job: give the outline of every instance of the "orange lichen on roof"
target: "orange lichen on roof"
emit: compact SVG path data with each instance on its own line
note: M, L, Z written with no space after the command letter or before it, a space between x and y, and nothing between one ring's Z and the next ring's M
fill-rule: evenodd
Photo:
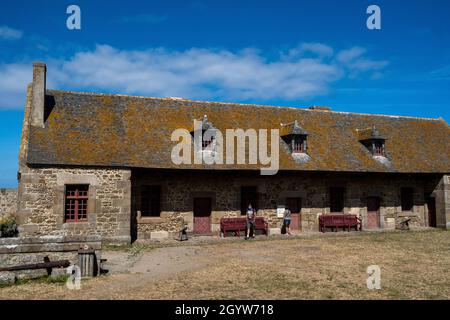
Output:
M297 163L288 151L283 148L284 141L280 138L280 170L376 172L433 172L450 173L450 128L443 120L373 115L282 107L276 107L187 100L183 99L151 98L116 95L88 94L50 90L47 94L53 96L55 103L43 129L33 127L30 133L29 151L27 160L28 164L121 167L203 169L260 169L262 164L230 165L225 164L205 165L188 164L176 166L171 160L171 149L177 142L170 141L173 130L182 128L191 130L194 119L201 120L206 114L210 123L225 135L226 129L277 129L285 133L293 130L296 121L299 128L307 133L309 162ZM386 141L386 154L392 164L388 167L373 159L360 140L368 136L374 126ZM290 124L284 127L280 124Z

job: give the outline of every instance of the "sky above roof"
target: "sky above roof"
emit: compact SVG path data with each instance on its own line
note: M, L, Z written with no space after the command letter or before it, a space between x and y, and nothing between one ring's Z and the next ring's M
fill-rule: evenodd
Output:
M48 64L48 88L165 97L174 96L200 100L269 104L302 107L313 105L326 105L337 111L342 111L437 118L441 117L450 122L450 78L450 2L445 0L411 1L311 1L131 1L16 1L2 2L0 13L0 142L3 151L0 160L0 187L16 187L17 162L26 86L31 80L31 63L38 59ZM66 25L67 6L77 4L81 10L81 30L69 30ZM368 30L366 9L372 3L381 8L381 30Z

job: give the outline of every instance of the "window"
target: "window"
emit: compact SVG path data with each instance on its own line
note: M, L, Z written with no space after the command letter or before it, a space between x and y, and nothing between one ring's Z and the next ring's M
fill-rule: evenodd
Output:
M159 217L161 210L160 205L161 207L161 186L143 186L141 192L141 216L154 217Z
M245 187L241 187L241 215L245 215L249 204L251 204L254 209L256 210L258 209L257 196L257 187L252 186L248 187L249 186Z
M402 211L413 211L413 188L402 188L401 191L401 205Z
M386 139L384 135L381 134L374 124L371 128L361 129L357 129L357 133L359 137L359 141L365 146L372 156L381 156L386 157L385 147L385 143Z
M296 136L293 140L293 148L292 152L295 153L304 153L306 152L305 143L305 139L301 137Z
M374 155L377 156L384 156L384 143L381 141L376 141L374 144Z
M307 138L308 134L299 124L297 120L293 120L295 121L285 124L281 123L281 129L280 133L282 139L288 147L291 154L307 153Z
M331 187L330 190L330 212L333 213L343 213L344 209L344 202L345 188L341 187Z
M214 138L212 135L209 140L207 139L205 139L205 135L203 135L202 144L202 150L210 150L213 145Z
M66 185L65 196L65 222L76 222L87 221L87 213L88 197L89 185Z

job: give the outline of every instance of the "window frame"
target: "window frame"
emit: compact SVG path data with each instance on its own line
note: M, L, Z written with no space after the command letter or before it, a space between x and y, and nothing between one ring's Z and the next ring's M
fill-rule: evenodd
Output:
M215 137L213 136L210 137L210 140L205 140L205 135L203 132L202 137L202 151L212 151L214 144Z
M373 155L376 156L384 156L385 154L385 148L384 141L374 141L373 146Z
M294 136L292 140L292 153L297 154L302 153L306 153L306 141L305 137L299 136ZM298 147L299 145L299 149Z
M89 197L90 185L88 184L66 184L64 190L64 223L78 223L87 222L88 220ZM74 208L68 208L68 206L72 199L73 201ZM85 208L79 208L81 201ZM72 195L69 195L68 192L76 192ZM70 210L73 210L73 214L69 213ZM79 192L83 192L82 196ZM73 188L73 191L69 190ZM86 190L79 190L84 189Z

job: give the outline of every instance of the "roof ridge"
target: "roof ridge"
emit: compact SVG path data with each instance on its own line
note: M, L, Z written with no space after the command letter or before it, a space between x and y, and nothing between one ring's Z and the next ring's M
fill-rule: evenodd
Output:
M324 110L316 109L312 110L308 108L274 105L270 105L250 103L225 102L221 101L211 101L190 99L186 98L170 97L154 97L134 95L120 94L111 93L89 92L85 92L66 90L51 89L47 89L47 91L52 92L60 92L64 93L73 94L93 96L110 96L134 98L153 100L181 101L201 103L221 105L240 106L250 106L270 108L275 108L292 109L315 113L319 112L328 114L331 113L355 115L367 116L382 117L404 119L424 120L433 121L442 121L448 125L446 121L442 117L436 118L431 118L408 116L393 115L375 114L355 112L342 111Z

